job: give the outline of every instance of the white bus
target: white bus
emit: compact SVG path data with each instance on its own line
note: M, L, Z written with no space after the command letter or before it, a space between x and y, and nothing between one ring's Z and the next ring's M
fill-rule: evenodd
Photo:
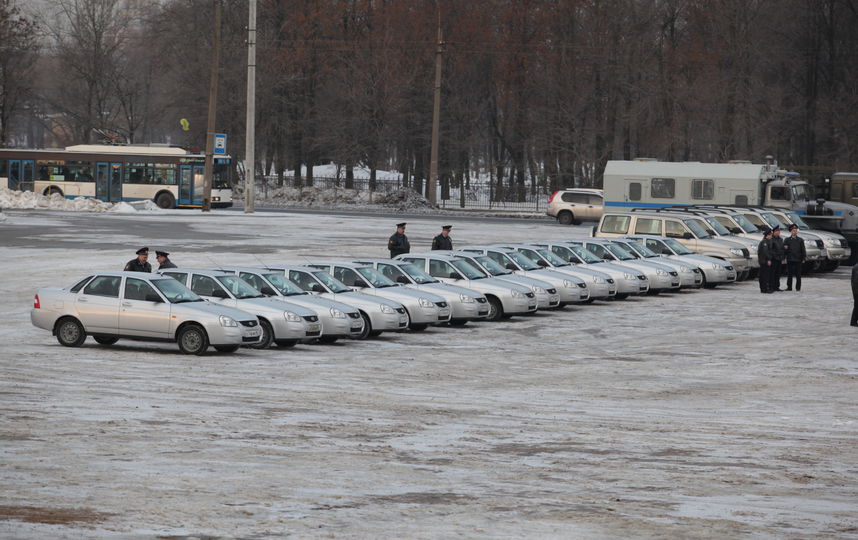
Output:
M94 197L104 201L130 201L150 199L162 208L201 207L203 203L204 173L205 156L174 147L144 146L78 145L59 149L16 149L0 148L0 187L49 195L57 193L67 198ZM215 156L211 200L211 207L232 207L232 190L229 180L230 160L229 156Z

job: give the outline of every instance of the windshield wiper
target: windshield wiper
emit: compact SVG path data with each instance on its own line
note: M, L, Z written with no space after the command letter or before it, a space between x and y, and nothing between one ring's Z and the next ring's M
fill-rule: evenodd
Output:
M176 304L180 303L195 302L204 301L203 299L199 298L195 299L183 299L172 302Z

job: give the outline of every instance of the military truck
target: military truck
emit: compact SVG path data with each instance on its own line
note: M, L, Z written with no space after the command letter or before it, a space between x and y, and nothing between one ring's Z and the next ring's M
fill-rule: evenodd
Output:
M651 159L641 159L630 161L608 161L604 173L604 212L635 208L659 208L678 205L707 205L766 206L792 210L798 214L813 227L841 234L846 238L853 252L847 264L854 264L858 258L858 207L844 202L817 199L812 185L800 179L797 174L780 169L771 158L767 157L767 164L753 164L746 161L725 163L680 162L663 162Z

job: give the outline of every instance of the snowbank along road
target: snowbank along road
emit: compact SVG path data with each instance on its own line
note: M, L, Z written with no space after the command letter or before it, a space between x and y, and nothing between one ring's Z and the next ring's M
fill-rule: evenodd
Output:
M0 536L17 538L198 537L599 538L858 537L858 405L858 332L847 325L851 299L846 269L806 279L801 294L760 295L754 281L705 290L580 306L505 321L382 336L376 340L186 357L172 345L125 342L103 348L90 340L80 349L61 348L50 334L29 325L29 310L37 287L67 285L90 270L121 268L139 246L167 250L178 265L246 264L355 256L384 256L394 221L357 216L167 212L122 215L10 210L0 225L0 485ZM586 236L588 229L540 222L499 224L454 223L454 245ZM442 224L441 219L408 219L412 251L427 248Z

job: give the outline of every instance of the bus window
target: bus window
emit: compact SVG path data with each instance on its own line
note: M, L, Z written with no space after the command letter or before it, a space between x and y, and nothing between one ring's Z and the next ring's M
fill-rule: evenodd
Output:
M740 206L747 206L748 204L748 197L745 195L736 195L735 200L735 205Z
M694 179L692 182L692 198L700 200L712 200L714 196L714 184L713 180L707 179Z
M675 198L675 180L672 178L653 178L651 181L651 198Z

